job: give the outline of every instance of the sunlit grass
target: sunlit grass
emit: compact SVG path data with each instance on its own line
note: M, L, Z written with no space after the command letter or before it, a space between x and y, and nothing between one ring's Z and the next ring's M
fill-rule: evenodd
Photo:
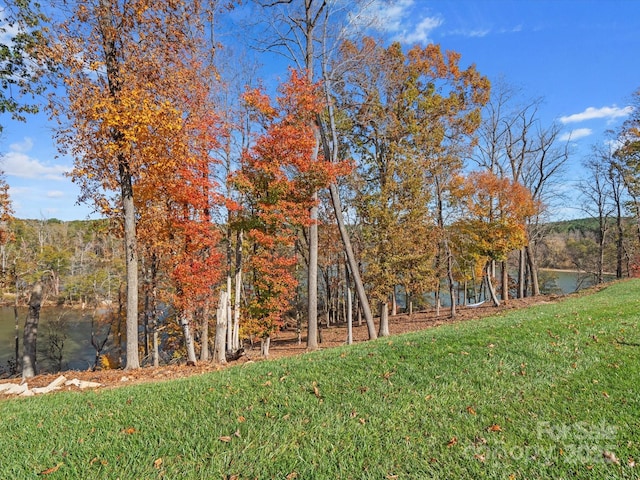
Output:
M203 478L373 478L522 478L640 478L640 467L631 465L640 460L640 372L640 281L616 283L599 293L494 317L281 360L251 364L193 378L86 393L66 393L0 402L0 478L28 478L53 467L50 478Z

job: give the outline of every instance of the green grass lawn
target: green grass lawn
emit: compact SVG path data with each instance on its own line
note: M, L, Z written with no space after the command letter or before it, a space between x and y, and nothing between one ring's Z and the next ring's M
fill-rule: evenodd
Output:
M274 361L253 363L187 379L86 393L72 392L0 401L0 479L44 478L111 479L314 479L493 478L497 479L640 478L640 402L640 280L616 283L598 293L475 321L446 325L435 329Z

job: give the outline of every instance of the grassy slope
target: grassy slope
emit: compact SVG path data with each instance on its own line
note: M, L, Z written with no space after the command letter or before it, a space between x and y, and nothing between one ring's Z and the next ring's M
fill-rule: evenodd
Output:
M640 478L640 466L630 466L630 457L640 462L640 313L640 281L631 281L613 285L596 294L477 321L449 325L432 330L270 362L250 364L199 377L88 393L66 393L0 402L0 478L32 478L48 468L58 469L44 478L203 478L408 478ZM613 452L613 462L605 462L602 452Z

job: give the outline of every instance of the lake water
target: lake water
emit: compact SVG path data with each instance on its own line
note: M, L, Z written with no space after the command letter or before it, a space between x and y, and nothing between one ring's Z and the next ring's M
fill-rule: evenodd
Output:
M542 293L562 293L566 294L573 293L579 290L592 286L594 283L595 278L593 275L568 271L558 270L545 270L543 269L539 271L539 279ZM604 275L605 282L615 279L615 275Z
M92 366L95 358L95 351L91 345L91 310L84 311L52 307L42 307L38 329L38 366L40 370L49 370L50 365L46 352L50 328L60 325L55 329L67 337L64 341L62 367L68 369L84 370ZM15 359L15 317L13 307L0 307L0 372L8 367L9 361ZM19 308L19 331L20 355L22 355L23 328L27 313L27 308Z

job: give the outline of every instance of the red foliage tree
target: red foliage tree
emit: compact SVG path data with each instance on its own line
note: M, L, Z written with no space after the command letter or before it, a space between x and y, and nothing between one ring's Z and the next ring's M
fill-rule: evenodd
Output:
M240 227L246 231L251 247L251 254L247 264L253 283L247 314L255 332L263 339L263 353L268 354L269 338L278 328L294 294L297 283L293 270L296 263L295 243L299 229L311 225L309 210L314 204L313 192L328 186L343 167L325 161L312 161L315 142L310 125L323 108L317 84L310 84L303 73L292 71L289 80L280 87L276 106L260 89L247 92L245 99L264 129L253 148L243 154L241 170L234 176L234 183L244 196L244 204L240 214Z

